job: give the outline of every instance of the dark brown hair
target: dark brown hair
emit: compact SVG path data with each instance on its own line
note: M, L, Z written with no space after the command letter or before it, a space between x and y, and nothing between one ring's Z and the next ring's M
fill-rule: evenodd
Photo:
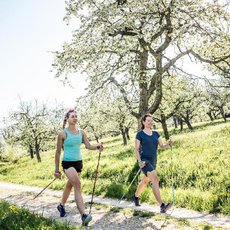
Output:
M146 114L142 116L140 120L141 126L142 131L144 129L144 125L143 122L145 122L147 117L151 117L152 119L152 115L150 114Z

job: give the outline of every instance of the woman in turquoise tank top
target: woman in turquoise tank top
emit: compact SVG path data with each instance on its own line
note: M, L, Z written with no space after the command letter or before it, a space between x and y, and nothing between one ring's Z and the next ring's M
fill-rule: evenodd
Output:
M87 225L92 219L92 216L89 214L85 214L85 209L81 192L81 187L80 176L82 168L82 158L81 154L80 149L81 144L84 143L86 148L90 150L98 150L102 152L103 148L102 144L97 146L92 146L89 142L85 133L84 130L77 128L77 114L75 110L71 109L66 113L63 125L63 130L58 134L57 141L57 145L55 157L55 171L54 175L57 179L61 177L61 173L59 169L61 150L63 147L64 152L62 160L62 166L65 173L68 179L62 197L61 203L57 207L58 211L60 212L60 216L63 217L66 215L65 208L65 204L70 194L72 187L74 187L74 191L75 201L78 209L81 215L82 223L83 225ZM65 128L67 122L68 126Z

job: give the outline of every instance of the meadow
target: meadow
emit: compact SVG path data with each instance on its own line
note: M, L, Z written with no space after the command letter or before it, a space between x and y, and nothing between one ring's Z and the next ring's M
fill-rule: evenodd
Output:
M158 163L157 168L163 200L168 201L172 201L172 184L174 185L175 191L175 206L192 209L198 211L230 215L230 144L229 140L230 134L230 122L218 122L196 125L193 132L186 129L182 132L175 130L169 130L175 141L172 149L163 150L159 149L158 156ZM142 174L136 179L128 191L127 189L139 169L134 156L134 132L127 146L122 146L122 141L120 137L106 138L102 140L104 144L104 150L101 155L98 178L96 186L95 194L107 197L120 199L125 192L126 194L124 198L128 200L134 192ZM37 163L36 159L31 159L27 156L23 157L16 163L1 164L0 169L0 180L21 184L44 187L53 179L54 165L54 156L55 150L41 153L42 163ZM88 151L82 146L83 161L82 184L82 189L84 193L91 194L93 187L94 177L98 159L98 151ZM150 184L141 195L141 202L146 202L152 204L156 202L151 190ZM62 178L51 185L50 189L62 190L67 178Z

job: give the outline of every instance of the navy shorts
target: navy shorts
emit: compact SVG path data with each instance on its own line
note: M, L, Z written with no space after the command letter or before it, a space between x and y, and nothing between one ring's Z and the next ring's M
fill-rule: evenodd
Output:
M81 172L83 167L83 165L82 160L78 161L62 161L62 165L64 172L66 168L67 169L71 167L74 167L77 172Z
M147 172L152 172L150 171L156 170L156 163L158 162L154 161L153 162L145 159L142 159L142 161L145 161L145 166L141 169L142 171L145 175L146 176L147 176Z

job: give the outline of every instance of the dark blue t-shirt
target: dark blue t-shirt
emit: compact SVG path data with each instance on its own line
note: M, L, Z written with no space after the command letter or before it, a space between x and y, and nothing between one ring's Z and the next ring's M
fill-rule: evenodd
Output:
M140 147L140 152L141 160L145 160L144 159L151 161L149 162L155 162L156 164L157 158L158 138L160 137L159 133L155 131L152 131L152 135L149 135L147 134L142 130L136 134L136 140L137 138L140 142L141 148Z

